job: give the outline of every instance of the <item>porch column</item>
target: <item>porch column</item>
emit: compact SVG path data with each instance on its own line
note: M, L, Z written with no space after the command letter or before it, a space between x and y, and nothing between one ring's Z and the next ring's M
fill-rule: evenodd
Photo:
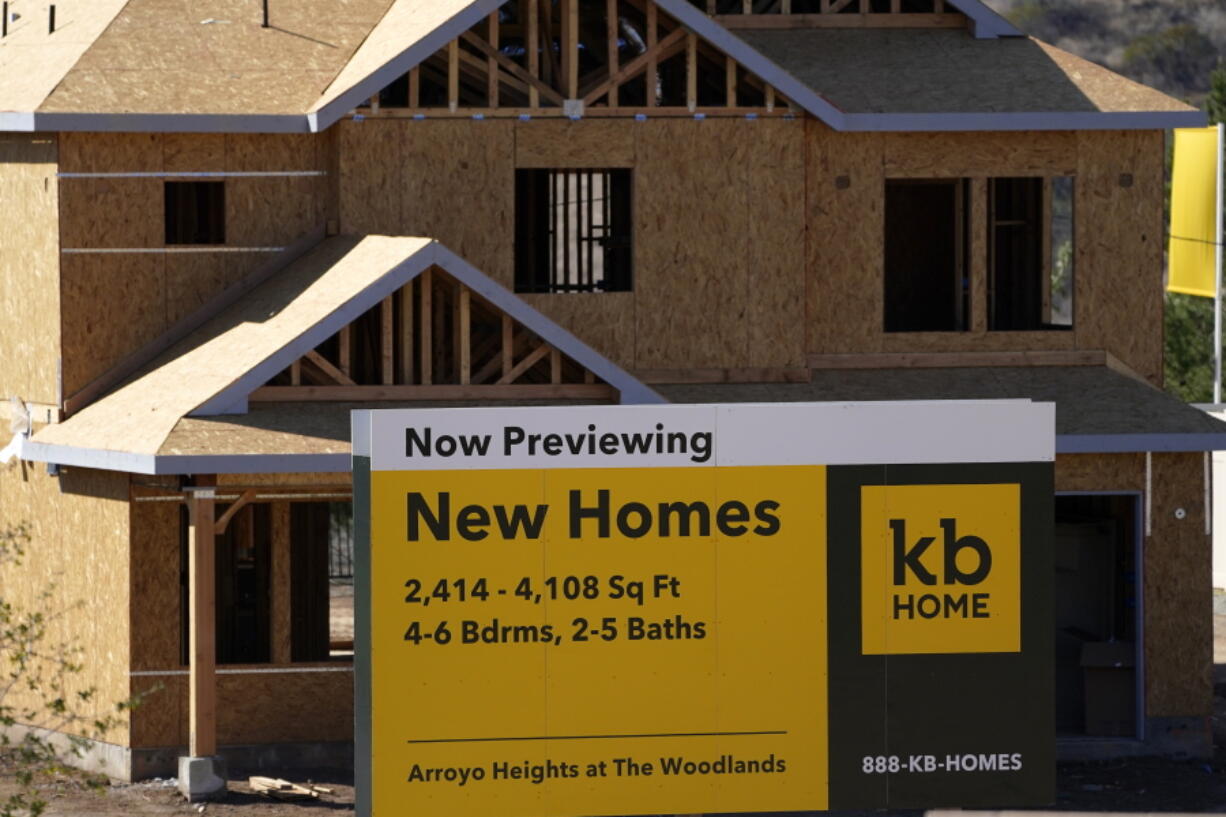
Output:
M190 524L189 535L189 756L179 758L179 789L189 801L205 800L225 789L225 784L216 757L216 642L215 563L215 476L204 476L196 478L196 485L187 489Z

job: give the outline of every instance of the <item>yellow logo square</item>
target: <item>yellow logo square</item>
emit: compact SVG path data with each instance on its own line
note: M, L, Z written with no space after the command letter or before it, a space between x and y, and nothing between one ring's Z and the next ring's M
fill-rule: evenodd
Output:
M997 653L1020 651L1020 488L1019 484L863 486L861 492L862 649L865 654Z

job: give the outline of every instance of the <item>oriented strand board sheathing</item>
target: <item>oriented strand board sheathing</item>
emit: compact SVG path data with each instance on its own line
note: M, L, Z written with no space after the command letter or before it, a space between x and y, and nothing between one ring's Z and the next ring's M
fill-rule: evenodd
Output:
M48 30L46 4L30 2L13 3L11 10L23 16L10 24L7 37L0 41L0 110L29 112L36 110L126 4L129 0L57 0L57 29L53 34Z
M82 672L70 678L65 694L76 701L77 693L93 687L97 690L92 705L83 706L83 713L92 717L115 714L114 705L128 697L130 627L128 475L82 469L64 469L58 477L49 477L41 466L23 463L0 469L0 530L22 523L28 524L31 538L27 546L27 557L20 567L7 563L0 567L0 581L5 601L21 608L39 610L48 616L47 646L66 643L87 649ZM128 738L126 721L107 734L107 741L124 745ZM18 687L6 695L5 705L20 706L26 698ZM39 596L49 589L51 596L46 601Z
M804 299L797 296L804 291L805 217L804 125L802 120L770 120L752 124L754 137L749 152L749 209L747 214L749 290L749 357L746 363L752 367L805 366L805 328Z
M1152 454L1152 534L1144 543L1144 575L1146 690L1147 714L1152 717L1207 717L1212 714L1213 623L1208 611L1212 608L1211 569L1212 537L1205 534L1203 467L1202 453ZM1178 508L1186 511L1183 519L1176 518Z
M312 230L316 223L315 200L319 185L317 179L312 177L263 177L259 178L231 178L226 180L225 194L226 214L226 243L232 246L245 247L285 247Z
M165 284L166 325L171 326L183 318L191 314L229 286L241 280L254 263L267 262L267 254L203 253L185 254L167 254L164 258Z
M505 120L476 123L462 120L445 120L418 122L401 120L402 191L400 235L430 235L505 287L513 288L515 123ZM388 168L371 168L372 172L387 172Z
M187 708L187 678L182 676L136 676L131 679L131 694L141 700L138 706L131 714L131 748L150 748L186 746L188 739Z
M263 29L259 4L233 1L203 9L197 4L169 3L162 0L129 0L121 13L66 74L62 70L50 86L55 88L38 110L46 112L89 112L273 114L305 112L345 65L386 10L391 0L350 0L344 3L283 3L271 9L273 26ZM39 63L27 61L24 71ZM73 37L71 26L63 32Z
M221 474L217 475L219 485L249 486L281 486L285 487L350 485L352 477L347 473L295 473L291 474Z
M222 745L287 742L324 742L353 740L353 673L334 672L222 675L218 676L218 740ZM331 667L340 668L346 665L337 661Z
M355 121L343 120L335 125L340 152L339 189L340 232L348 234L402 234L401 203L404 186L401 162L404 121L387 120ZM434 177L425 167L409 169L425 176L423 183L429 183Z
M154 133L110 133L66 132L61 134L60 171L67 173L91 173L158 172L164 169L163 135Z
M635 313L636 295L632 292L613 292L609 293L525 294L518 296L617 365L629 369L634 368L635 352Z
M1162 370L1163 259L1164 229L1162 208L1164 176L1163 132L1157 130L1078 133L1080 160L1074 211L1075 237L1075 323L1079 348L1104 348L1155 385L1161 384Z
M749 259L747 220L749 216L748 173L752 154L757 148L757 123L741 120L654 120L639 124L636 130L638 160L634 199L636 320L636 368L741 367L748 365Z
M58 403L56 372L60 356L60 301L59 189L56 183L57 161L56 137L43 134L4 134L0 136L0 245L0 313L5 319L0 322L0 396L20 396L23 400L52 404Z
M1057 456L1055 467L1055 488L1057 492L1074 492L1095 491L1122 492L1143 491L1145 484L1145 469L1144 454L1137 453L1119 454L1061 454Z
M180 549L182 502L134 502L130 504L131 544L131 591L134 602L131 609L132 653L131 662L133 671L146 671L178 666L182 658L180 639L181 621Z
M322 170L318 148L319 136L311 134L225 134L226 170L251 172L260 171L303 171Z
M890 133L882 136L885 172L890 178L947 178L1045 175L1049 176L1074 175L1077 169L1078 142L1076 132L1046 132Z
M630 168L635 164L634 124L621 120L588 119L577 121L551 119L517 123L515 127L515 167L520 168Z
M67 249L132 248L161 247L165 239L165 226L163 216L163 180L148 178L69 178L60 180L61 243Z
M218 172L227 170L226 134L167 133L162 135L163 161L163 170L167 172Z
M176 345L130 381L61 424L47 427L34 436L37 442L150 454L155 454L179 420L339 308L345 302L430 244L429 238L331 238ZM82 290L95 284L84 269ZM118 326L113 314L107 326Z
M104 255L72 254L62 258L63 348L62 373L64 394L71 395L108 370L133 351L155 338L167 328L165 296L165 257L156 254Z
M806 185L807 189L806 286L808 353L813 354L880 352L883 329L883 286L884 176L882 164L882 136L874 134L840 134L813 120L806 120Z
M767 30L740 29L737 36L839 108L848 113L941 113L1049 112L1079 113L1194 110L1184 103L1054 47L1029 38L977 39L964 30L874 29L824 29Z

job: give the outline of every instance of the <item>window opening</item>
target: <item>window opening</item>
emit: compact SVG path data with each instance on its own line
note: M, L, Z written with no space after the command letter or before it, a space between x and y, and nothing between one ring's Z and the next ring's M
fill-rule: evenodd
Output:
M353 650L353 551L352 504L347 502L300 502L291 504L291 660L296 661L325 661L335 657L350 657Z
M1052 178L999 178L990 180L989 223L990 278L989 283L989 329L1003 331L1070 329L1073 323L1073 181L1071 177Z
M192 244L205 245L225 243L225 206L224 183L219 181L201 182L171 182L165 182L165 244L170 245Z
M885 190L885 332L964 331L968 330L969 286L966 260L967 254L969 182L961 179L909 180L887 180Z
M627 169L598 170L520 170L516 171L516 292L571 292L626 291L631 289L632 268L631 209L631 171Z

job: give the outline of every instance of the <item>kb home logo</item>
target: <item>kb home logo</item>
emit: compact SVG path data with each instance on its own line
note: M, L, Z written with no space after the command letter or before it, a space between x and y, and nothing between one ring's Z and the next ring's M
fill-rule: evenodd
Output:
M862 640L864 654L899 654L1017 652L1020 648L1020 487L1015 484L998 485L946 485L866 486L861 489Z

